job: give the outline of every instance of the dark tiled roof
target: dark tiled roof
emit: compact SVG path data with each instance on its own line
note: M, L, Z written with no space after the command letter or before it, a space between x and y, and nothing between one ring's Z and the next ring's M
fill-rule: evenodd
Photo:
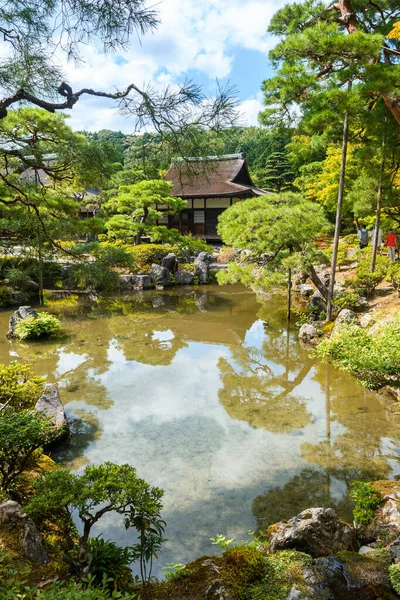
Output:
M217 157L208 157L204 159L179 159L173 163L163 178L173 183L172 195L183 198L208 197L248 197L262 195L269 193L254 186L249 174L244 156L240 154Z

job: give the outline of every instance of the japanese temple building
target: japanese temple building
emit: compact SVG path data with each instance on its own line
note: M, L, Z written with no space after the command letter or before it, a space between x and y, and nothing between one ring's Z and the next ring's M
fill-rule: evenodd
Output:
M233 154L217 157L178 159L172 163L164 178L172 183L172 195L179 197L187 201L187 207L176 215L168 215L166 211L159 223L166 225L170 228L177 228L183 234L191 233L195 236L203 237L207 239L219 239L217 232L218 217L226 208L239 201L252 197L264 195L268 193L254 185L249 174L244 154ZM161 211L167 207L159 206L157 208Z

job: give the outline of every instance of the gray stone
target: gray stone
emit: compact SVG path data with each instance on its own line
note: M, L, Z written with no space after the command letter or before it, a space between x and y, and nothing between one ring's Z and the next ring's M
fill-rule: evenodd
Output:
M201 252L195 260L196 266L194 275L198 278L198 282L201 284L207 284L209 277L209 267L213 260L211 255L206 252Z
M369 546L365 545L366 546L361 546L361 547L358 552L360 554L366 555L369 554L373 554L375 551L375 549Z
M38 313L34 309L29 306L20 306L13 314L10 318L9 323L9 330L7 334L7 337L11 338L15 337L15 329L18 322L25 319L33 317L36 318L38 317Z
M373 317L370 313L365 313L367 314L363 314L360 318L360 326L364 328L367 328L375 322L374 318Z
M120 275L119 278L119 287L122 292L125 292L132 291L136 288L138 281L138 280L137 276L130 274L128 275Z
M303 284L300 285L299 290L301 295L305 297L309 297L313 295L314 291L314 289L312 285L303 283Z
M0 504L0 525L8 524L26 518L26 514L21 512L22 508L19 503L11 500L9 500Z
M302 512L287 522L280 522L276 524L270 538L270 551L293 549L309 554L314 557L326 556L342 550L351 550L357 547L355 535L350 526L340 521L335 511L330 508L311 508Z
M47 383L44 388L44 392L35 405L35 411L41 413L48 418L54 427L55 432L54 439L58 441L69 436L69 424L59 394L58 389L56 385Z
M322 333L312 324L306 323L300 327L299 334L299 339L303 342L307 344L313 344L317 343Z
M396 562L396 564L400 562L400 537L399 537L390 544L387 548L387 549L390 553L392 555L392 559L395 564Z
M23 551L25 556L31 561L37 564L45 564L49 563L49 557L43 545L39 530L32 520L28 519L25 524L23 543Z
M152 278L156 285L167 286L171 284L171 276L167 268L157 264L152 264L151 271L152 269Z
M331 336L334 336L342 330L344 326L357 322L357 318L355 313L349 309L342 309L339 313L335 321Z
M211 264L213 262L213 258L211 254L204 251L203 251L198 254L194 261L196 264L203 262L207 262L209 264Z
M310 597L306 594L298 589L294 586L293 586L290 591L288 596L286 600L309 600Z
M325 286L328 287L330 283L330 273L328 272L324 272L322 276L322 281Z
M162 266L166 268L171 273L175 273L178 269L178 262L176 254L171 252L166 256L162 259Z
M191 285L193 282L194 278L194 274L190 273L189 271L183 270L179 270L174 273L175 281L178 285Z
M310 299L310 300L307 305L310 311L314 316L314 317L318 317L321 313L326 311L326 302L318 290L317 290Z
M139 290L138 291L146 289L152 289L154 286L152 279L149 275L145 275L141 274L136 276L137 281L135 286L135 290Z
M13 305L17 305L19 306L25 302L26 300L25 294L23 292L19 291L12 291L11 293L12 303Z

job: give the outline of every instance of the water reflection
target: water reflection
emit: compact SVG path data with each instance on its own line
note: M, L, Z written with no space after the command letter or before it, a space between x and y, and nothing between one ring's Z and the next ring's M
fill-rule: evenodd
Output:
M197 288L137 294L129 298L118 298L93 304L51 309L61 315L67 335L58 342L23 344L0 339L0 360L5 363L17 358L32 363L35 371L58 383L69 416L73 421L73 437L59 448L54 456L69 468L79 470L87 463L99 463L107 460L135 465L140 476L165 489L165 517L169 542L161 556L162 563L187 561L215 550L208 539L219 533L242 540L246 531L264 527L280 518L286 518L311 505L335 505L343 517L348 518L348 488L351 478L393 476L400 472L398 462L400 437L375 395L366 391L347 374L339 373L322 362L315 362L297 342L295 333L286 329L284 304L279 296L263 303L244 289L234 286L227 288ZM124 544L132 541L130 532L126 532L110 514L95 531ZM5 333L9 314L1 313L0 325Z

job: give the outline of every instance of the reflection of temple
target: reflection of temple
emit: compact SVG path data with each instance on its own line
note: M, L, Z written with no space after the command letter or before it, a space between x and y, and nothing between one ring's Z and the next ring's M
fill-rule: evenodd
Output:
M187 207L177 215L169 216L166 211L161 223L171 228L176 228L185 234L189 233L209 239L219 239L217 232L218 217L227 208L238 201L248 198L265 195L267 192L256 187L252 181L243 154L232 154L219 157L208 157L204 160L193 158L179 159L173 163L164 178L173 184L172 195L180 197L187 201ZM162 210L162 206L157 207Z

